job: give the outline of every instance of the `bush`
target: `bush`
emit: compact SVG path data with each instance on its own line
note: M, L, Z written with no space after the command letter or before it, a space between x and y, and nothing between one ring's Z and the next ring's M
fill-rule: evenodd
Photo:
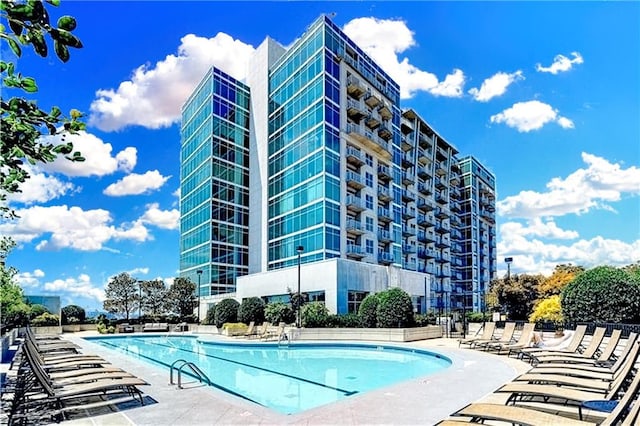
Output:
M362 327L371 328L375 328L377 325L377 314L378 298L377 294L373 293L366 296L361 303L358 312L360 323Z
M48 313L50 313L48 309L44 306L40 304L34 304L29 306L29 319L33 319L37 317L39 317L43 314Z
M214 325L215 323L215 311L216 305L212 305L214 306L209 307L207 311L206 316L203 323L205 325Z
M361 327L360 318L357 314L353 313L346 313L348 314L329 315L327 319L327 326L331 327L340 328L357 328Z
M253 320L255 324L259 324L263 322L265 317L265 308L263 300L258 297L251 297L243 300L239 307L238 314L238 320L243 323L248 324Z
M608 266L599 266L591 269L580 274L563 289L560 300L564 317L566 321L587 322L602 322L635 323L640 322L640 278L623 270Z
M318 302L312 302L306 304L302 306L301 310L302 320L302 326L311 328L326 327L328 324L329 315L328 310L324 303Z
M286 324L291 324L295 322L295 313L289 305L283 302L274 302L266 305L264 312L265 320L273 324L278 324L283 321Z
M47 312L45 312L36 317L30 320L30 324L35 327L46 326L57 326L60 324L60 320L58 316Z
M230 322L237 323L239 303L234 299L230 298L226 298L221 301L216 305L215 310L215 317L214 322L217 328L221 328L225 323Z
M529 322L552 322L557 325L563 324L564 320L559 295L554 295L542 300L537 304L529 318Z
M231 336L244 335L248 329L247 325L241 322L237 323L227 323L223 324L222 329L225 335Z
M64 307L63 307L61 312L62 316L62 324L65 325L75 323L84 323L86 319L86 314L85 310L81 307L76 305L69 305ZM71 318L75 318L75 321L71 321Z
M414 316L411 298L405 291L400 288L396 287L378 293L378 304L376 312L377 320L377 326L384 328L395 328L410 327L414 325Z
M470 323L478 323L483 322L490 321L492 317L490 313L486 313L484 314L481 312L471 312L467 314L467 322Z
M428 325L432 325L436 324L436 317L435 313L431 312L430 312L426 314L421 314L415 315L414 320L416 326L419 327L423 327Z

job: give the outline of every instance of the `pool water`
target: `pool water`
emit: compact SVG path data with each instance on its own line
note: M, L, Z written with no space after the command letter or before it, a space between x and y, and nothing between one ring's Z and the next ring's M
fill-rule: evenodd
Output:
M169 367L175 360L182 359L194 363L208 376L214 387L285 414L292 414L337 401L355 395L411 379L428 375L449 367L452 362L447 358L432 352L379 345L355 344L293 343L287 347L268 343L237 343L202 341L193 336L112 336L86 339L137 358ZM193 380L185 377L182 382Z

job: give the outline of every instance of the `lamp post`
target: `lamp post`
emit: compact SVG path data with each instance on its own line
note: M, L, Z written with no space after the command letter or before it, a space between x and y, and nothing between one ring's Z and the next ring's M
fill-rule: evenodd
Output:
M142 280L138 280L137 282L139 287L139 302L138 317L138 321L141 325L141 314L142 296L142 285L143 281Z
M201 280L201 276L203 272L203 270L197 270L198 280L198 297L197 316L197 324L201 323L200 322L200 306Z
M304 250L304 247L300 245L296 249L298 256L297 262L298 266L297 289L297 322L296 327L301 329L301 255Z
M510 280L510 266L513 260L513 257L506 257L504 260L507 265L507 280Z

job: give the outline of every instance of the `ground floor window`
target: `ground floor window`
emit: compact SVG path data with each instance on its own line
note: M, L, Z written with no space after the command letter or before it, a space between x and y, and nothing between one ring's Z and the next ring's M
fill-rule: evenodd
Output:
M364 299L370 292L349 290L348 293L348 313L357 313L360 305Z

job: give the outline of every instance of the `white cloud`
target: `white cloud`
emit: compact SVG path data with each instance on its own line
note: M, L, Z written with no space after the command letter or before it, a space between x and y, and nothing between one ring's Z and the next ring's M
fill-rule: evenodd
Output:
M476 88L472 88L467 92L472 95L476 101L482 102L486 102L495 97L503 95L506 91L509 85L510 85L517 80L523 80L524 78L521 69L515 72L510 74L509 73L499 72L492 76L484 80L479 90Z
M633 166L623 169L620 164L612 163L603 158L582 152L582 160L587 164L587 168L579 168L564 179L556 177L546 184L548 191L543 193L529 190L523 191L516 195L507 197L495 203L499 214L506 217L536 218L542 216L560 216L571 213L580 214L585 213L594 208L612 209L605 203L619 201L622 193L640 195L640 168Z
M102 302L105 297L102 285L95 285L87 274L81 274L77 277L71 277L63 279L58 279L47 282L41 279L46 275L42 270L37 269L32 272L23 272L16 275L15 279L23 288L28 289L28 292L46 295L58 295L67 300L69 305L80 298L84 298Z
M179 120L181 106L209 68L215 66L240 80L244 79L247 71L247 61L255 48L223 33L218 33L214 38L207 38L189 34L182 38L177 55L171 54L152 66L142 65L135 70L130 80L121 82L117 89L103 89L96 92L97 99L92 102L89 123L105 131L115 131L134 124L153 129L170 126Z
M39 284L39 279L45 276L44 272L40 269L37 269L32 272L20 272L16 274L14 278L19 285L23 288L36 288Z
M142 174L130 174L124 177L120 180L108 186L103 192L105 195L116 196L137 195L150 192L161 188L170 177L171 176L162 176L156 169Z
M74 150L80 151L85 159L83 162L71 162L63 157L59 157L53 162L42 165L42 169L48 172L54 172L63 174L67 176L103 176L111 174L117 171L130 172L136 164L137 160L137 150L133 147L128 147L112 156L112 152L113 148L111 144L103 141L95 135L84 132L79 132L78 134L65 136L67 141L72 142L74 146ZM61 138L59 134L55 136L46 136L42 138L45 143L57 144L61 143Z
M528 221L526 226L519 222L507 222L500 226L501 231L503 235L516 235L524 237L533 236L551 239L573 239L578 238L579 234L575 231L571 230L564 230L558 227L553 219L549 219L543 222L541 218L533 218Z
M174 230L178 230L180 213L177 209L167 210L160 210L158 203L154 203L147 206L147 210L140 219L142 223L156 226L160 228Z
M69 207L64 205L47 207L36 206L26 209L16 210L19 218L14 221L0 224L0 234L10 236L18 243L30 242L42 238L36 245L36 250L58 250L64 248L70 248L82 251L93 251L103 249L104 244L113 240L131 240L141 242L150 240L151 236L145 226L139 221L129 224L122 224L118 227L111 225L112 219L110 213L104 209L83 210L79 207Z
M540 63L536 64L536 70L539 72L545 72L550 73L555 75L560 72L564 72L568 71L572 68L574 64L581 64L584 62L582 57L579 52L572 52L573 59L569 59L569 58L561 54L556 55L552 64L548 67L543 67Z
M71 191L73 191L77 188L70 182L64 182L54 177L41 172L30 165L26 164L22 166L29 174L30 178L20 185L21 192L8 195L7 200L11 203L20 203L28 205L36 203L44 203L62 196Z
M131 275L135 275L140 274L144 275L148 274L149 270L149 268L147 267L139 267L134 269L127 272Z
M460 69L455 69L440 82L435 74L421 70L414 65L410 64L408 58L400 58L399 54L416 45L413 33L402 20L387 20L370 17L353 19L344 26L343 31L352 39L400 85L402 99L411 98L418 91L425 91L437 96L461 97L465 79L464 73Z
M495 115L491 116L490 121L493 123L504 123L508 126L516 129L520 132L527 132L539 129L549 122L557 122L562 128L573 128L573 122L567 118L558 115L558 111L549 105L534 99L533 101L521 102L516 103L511 107Z

